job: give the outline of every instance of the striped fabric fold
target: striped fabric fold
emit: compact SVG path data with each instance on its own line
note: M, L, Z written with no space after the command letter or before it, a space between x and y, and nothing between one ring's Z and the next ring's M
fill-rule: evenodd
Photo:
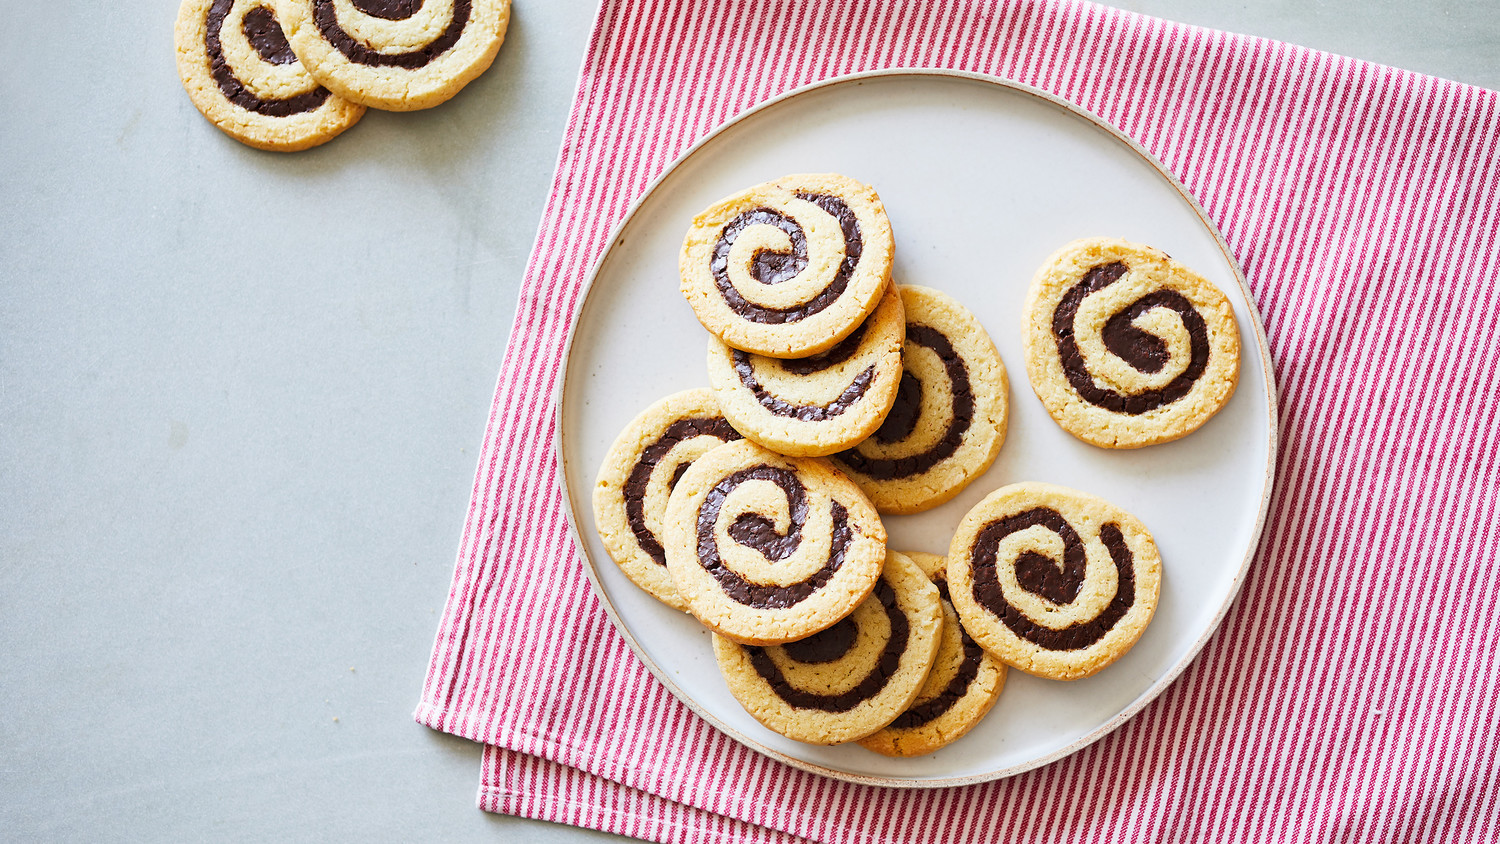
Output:
M497 387L451 589L416 718L425 725L487 743L479 802L484 809L597 828L657 841L813 842L1494 840L1500 825L1500 518L1500 93L1279 43L1190 27L1081 2L840 2L836 0L604 0L598 14ZM1177 174L1220 227L1243 268L1263 317L1282 394L1278 482L1259 552L1225 622L1184 676L1120 730L1065 760L1003 781L942 790L876 789L822 778L757 756L702 722L651 677L607 620L568 535L553 453L552 406L567 331L589 269L634 198L692 143L741 110L803 84L854 71L890 67L954 68L1012 78L1081 104L1135 138Z

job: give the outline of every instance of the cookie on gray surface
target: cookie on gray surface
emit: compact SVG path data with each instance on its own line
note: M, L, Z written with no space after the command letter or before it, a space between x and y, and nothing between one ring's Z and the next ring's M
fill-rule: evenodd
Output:
M902 352L905 329L902 298L890 284L879 306L857 329L828 351L808 358L794 359L773 358L733 349L714 336L709 339L708 374L724 413L734 427L748 438L784 455L823 456L846 449L870 436L885 420L902 382Z
M873 188L838 174L796 174L755 186L715 203L692 221L680 255L681 290L702 325L732 348L772 357L801 358L827 351L856 329L878 305L890 279L894 243L885 209Z
M1161 561L1151 534L1138 519L1099 497L1060 486L1040 483L1023 483L1002 487L979 502L960 522L947 554L950 597L966 630L983 647L1006 664L1035 675L1065 680L1090 676L1124 655L1137 642L1152 618L1160 591Z
M286 39L275 3L270 0L186 0L181 4L175 27L177 69L191 101L210 122L235 139L256 148L275 151L297 151L326 142L356 123L365 114L365 107L336 96L316 80L299 61Z
M715 632L746 644L774 644L802 639L846 617L873 589L885 559L885 528L860 489L823 459L781 456L744 439L716 447L697 459L680 478L668 501L665 544L668 570L689 611Z
M710 389L700 388L672 394L648 407L626 425L609 450L596 478L593 500L596 523L607 551L628 577L645 591L676 609L687 610L686 602L679 596L667 570L665 552L661 543L668 500L673 488L694 460L718 445L741 438L725 420Z
M346 99L383 110L404 111L428 108L446 101L490 67L503 41L509 20L510 0L278 0L291 45L310 73L327 87Z
M891 410L873 435L854 448L833 456L834 462L859 484L881 513L907 514L925 511L950 499L990 467L1004 442L1008 418L1008 380L1006 370L991 339L975 316L953 298L933 288L899 285L907 322L900 387Z
M902 554L891 552L872 596L836 625L800 641L766 647L742 645L715 635L714 652L732 695L764 726L792 739L817 744L833 744L858 739L882 728L904 711L923 686L938 651L942 628L942 614L937 590L916 564Z
M1118 239L1096 238L1074 241L1053 254L1034 276L1024 306L1023 341L1031 387L1060 426L1085 442L1107 448L1132 448L1170 441L1193 432L1220 410L1234 392L1239 370L1239 337L1231 303L1213 283L1155 248Z

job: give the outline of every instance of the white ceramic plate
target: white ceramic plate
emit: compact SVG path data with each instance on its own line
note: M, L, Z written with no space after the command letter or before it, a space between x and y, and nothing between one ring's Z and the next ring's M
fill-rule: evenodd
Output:
M570 340L558 409L559 445L567 504L595 586L614 622L648 668L685 703L736 740L786 763L843 779L898 787L956 785L1007 776L1062 757L1105 735L1159 694L1201 648L1234 597L1258 540L1272 481L1278 423L1263 331L1244 282L1219 233L1178 182L1145 152L1094 116L1036 90L988 77L932 71L896 71L841 78L790 93L736 118L686 153L638 200L597 266ZM985 493L1021 480L1054 482L1098 494L1136 514L1152 531L1163 557L1163 589L1154 620L1132 652L1093 678L1064 684L1011 671L998 705L967 737L927 757L891 760L853 745L821 747L790 741L762 727L732 699L715 665L707 633L690 617L662 605L634 586L611 561L599 540L591 508L592 481L614 436L645 406L674 391L706 385L706 335L680 294L676 258L691 217L724 195L789 172L838 171L877 187L896 233L895 281L940 287L974 310L995 341L1012 379L1009 435L994 466L949 504L919 515L885 517L892 547L945 553L956 523ZM1215 282L1234 303L1244 353L1238 390L1228 405L1199 431L1177 442L1131 451L1106 451L1078 442L1052 422L1026 381L1019 329L1024 292L1035 269L1055 248L1079 236L1121 236L1160 247Z

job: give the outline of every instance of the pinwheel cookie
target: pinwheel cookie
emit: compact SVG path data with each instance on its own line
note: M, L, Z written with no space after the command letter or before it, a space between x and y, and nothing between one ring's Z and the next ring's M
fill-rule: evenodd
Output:
M1199 428L1226 403L1236 387L1239 361L1238 331L1230 302L1213 284L1157 249L1121 240L1100 238L1072 242L1051 256L1035 276L1026 298L1023 337L1028 374L1034 391L1060 426L1084 441L1105 448L1133 448L1177 439Z
M932 670L912 703L886 727L858 741L863 747L888 756L916 756L931 753L965 735L992 709L1004 686L1006 666L984 651L963 628L953 607L946 582L946 562L942 556L918 552L909 552L905 555L935 583L941 596L944 619L941 639Z
M808 358L782 359L757 355L731 348L718 338L709 338L708 374L726 418L745 436L782 454L820 456L843 450L865 439L881 425L891 408L902 380L902 350L905 331L902 300L894 285L888 285L880 306L852 333L830 350Z
M773 357L802 358L829 350L854 331L877 306L890 279L893 242L890 225L879 197L871 187L837 174L791 175L756 186L719 201L693 219L680 255L681 290L703 326L733 348Z
M677 483L668 502L665 543L668 570L680 595L697 618L717 633L747 644L775 644L801 639L831 626L850 613L873 589L886 555L884 525L859 489L823 459L784 457L743 439L717 447L695 460Z
M943 621L937 590L914 562L894 552L886 561L883 574L871 597L838 624L801 641L770 647L745 646L715 635L714 654L733 696L764 726L792 739L817 744L832 744L858 739L880 729L904 711L922 687L938 651Z
M714 447L741 438L720 413L711 389L702 388L673 394L649 406L626 426L609 450L596 481L593 500L596 523L608 553L634 583L663 602L678 609L687 609L667 572L665 552L660 540L664 533L663 523L670 493L693 461Z
M992 464L1005 438L1008 415L1008 381L1006 371L992 341L976 317L954 299L932 288L901 285L897 287L905 306L906 331L901 382L892 409L872 436L853 449L834 455L834 460L867 494L880 512L902 514L921 512L949 500Z
M332 94L305 69L289 45L272 0L185 0L180 7L175 32L178 72L193 104L218 128L243 143L265 150L296 151L327 142L358 121L366 108Z
M428 108L446 101L489 67L502 44L509 19L509 0L277 0L283 13L291 45L311 73L327 87L347 99L380 109L402 111Z
M1139 639L1154 614L1160 587L1161 569L1159 554L1150 533L1138 519L1096 496L1049 484L1024 483L1003 487L985 498L961 520L948 554L948 580L952 601L966 630L988 651L1007 664L1035 675L1065 680L1090 676L1125 654Z

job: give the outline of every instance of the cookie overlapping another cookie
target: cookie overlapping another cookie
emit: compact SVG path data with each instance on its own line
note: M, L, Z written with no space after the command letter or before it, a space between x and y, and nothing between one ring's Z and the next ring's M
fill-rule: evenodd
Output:
M717 633L745 644L775 644L798 640L831 626L849 614L873 589L887 554L884 523L859 489L825 460L782 456L743 439L716 447L694 461L677 483L668 502L664 541L669 574L693 615Z
M898 284L905 308L906 330L900 387L891 411L870 438L832 458L860 486L882 513L907 514L924 511L947 501L990 467L1004 442L1008 418L1008 377L998 352L978 319L952 297L932 288Z
M1043 483L1018 483L998 489L979 502L960 522L948 552L948 579L951 598L965 629L988 651L1007 664L1032 674L1062 680L1078 679L1096 673L1128 652L1150 623L1160 591L1161 563L1155 541L1140 520L1101 498L1069 488Z
M631 580L654 597L679 610L687 610L687 603L679 596L666 567L666 556L662 541L667 504L672 490L694 460L718 445L741 438L723 416L710 389L700 388L672 394L650 405L625 427L612 445L599 472L593 495L595 518L607 551Z
M680 253L681 290L702 325L732 348L771 357L800 358L827 351L853 332L878 305L890 279L893 244L890 224L876 190L840 174L790 175L741 191L710 206L693 220Z
M278 0L292 47L314 77L335 92L352 101L384 110L405 111L428 108L445 102L490 66L504 39L511 9L508 0Z
M763 725L792 739L817 744L834 744L857 739L879 730L901 714L921 690L938 651L943 622L937 590L915 563L900 553L890 553L873 594L838 624L800 641L769 647L742 645L721 636L714 636L715 656L732 694Z
M902 298L890 284L878 308L836 346L816 356L797 359L773 358L733 349L715 336L709 339L708 374L726 418L745 436L779 453L802 456L823 456L844 450L863 440L882 425L894 402L903 379L902 354L905 326Z
M175 31L178 72L192 103L216 126L239 141L264 150L297 151L329 141L361 119L366 107L334 95L311 75L290 48L275 5L267 0L185 0L179 10Z
M917 565L938 588L944 617L941 638L932 669L917 695L904 711L882 729L858 741L862 747L889 756L920 756L936 751L967 734L993 708L1004 686L1007 670L1004 664L983 650L964 629L952 605L946 581L946 560L941 556L919 552L908 552L903 555Z

